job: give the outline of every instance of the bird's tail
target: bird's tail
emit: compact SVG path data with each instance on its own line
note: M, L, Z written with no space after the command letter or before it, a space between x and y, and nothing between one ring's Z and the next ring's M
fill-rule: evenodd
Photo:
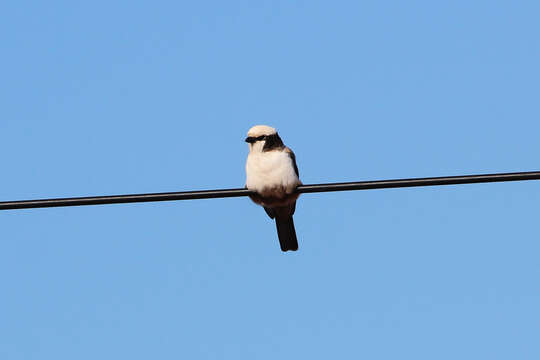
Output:
M287 216L276 216L275 220L281 249L284 252L289 250L294 251L298 250L298 244L292 215Z

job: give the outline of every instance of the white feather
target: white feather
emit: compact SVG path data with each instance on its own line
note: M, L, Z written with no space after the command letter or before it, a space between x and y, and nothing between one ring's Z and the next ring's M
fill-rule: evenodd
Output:
M276 151L260 152L252 150L247 158L246 167L246 184L247 188L262 194L281 188L288 194L292 193L297 186L301 183L295 171L293 162L288 153L284 151Z

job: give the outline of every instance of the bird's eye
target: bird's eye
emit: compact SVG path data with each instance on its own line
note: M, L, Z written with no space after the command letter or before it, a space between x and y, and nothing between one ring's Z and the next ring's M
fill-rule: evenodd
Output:
M266 136L264 135L262 135L256 138L257 141L265 140L266 138Z

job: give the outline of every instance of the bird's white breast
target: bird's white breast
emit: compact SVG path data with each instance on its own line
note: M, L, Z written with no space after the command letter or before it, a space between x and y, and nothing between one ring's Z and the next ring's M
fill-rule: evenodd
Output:
M280 191L284 192L281 196L292 193L297 186L301 183L295 172L292 160L287 152L281 151L270 151L266 152L249 153L246 164L246 185L248 189L256 191L262 195L269 192Z

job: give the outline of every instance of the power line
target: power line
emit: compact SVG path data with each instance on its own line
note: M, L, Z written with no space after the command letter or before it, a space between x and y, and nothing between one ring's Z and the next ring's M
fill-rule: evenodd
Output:
M238 188L236 189L228 189L159 193L137 194L105 196L44 199L0 202L0 210L55 207L109 204L166 201L203 199L247 196L254 193L246 189ZM334 183L303 185L297 188L297 193L308 193L338 191L361 190L411 187L479 183L534 180L540 180L540 171L522 172L440 177L381 180L356 182Z

